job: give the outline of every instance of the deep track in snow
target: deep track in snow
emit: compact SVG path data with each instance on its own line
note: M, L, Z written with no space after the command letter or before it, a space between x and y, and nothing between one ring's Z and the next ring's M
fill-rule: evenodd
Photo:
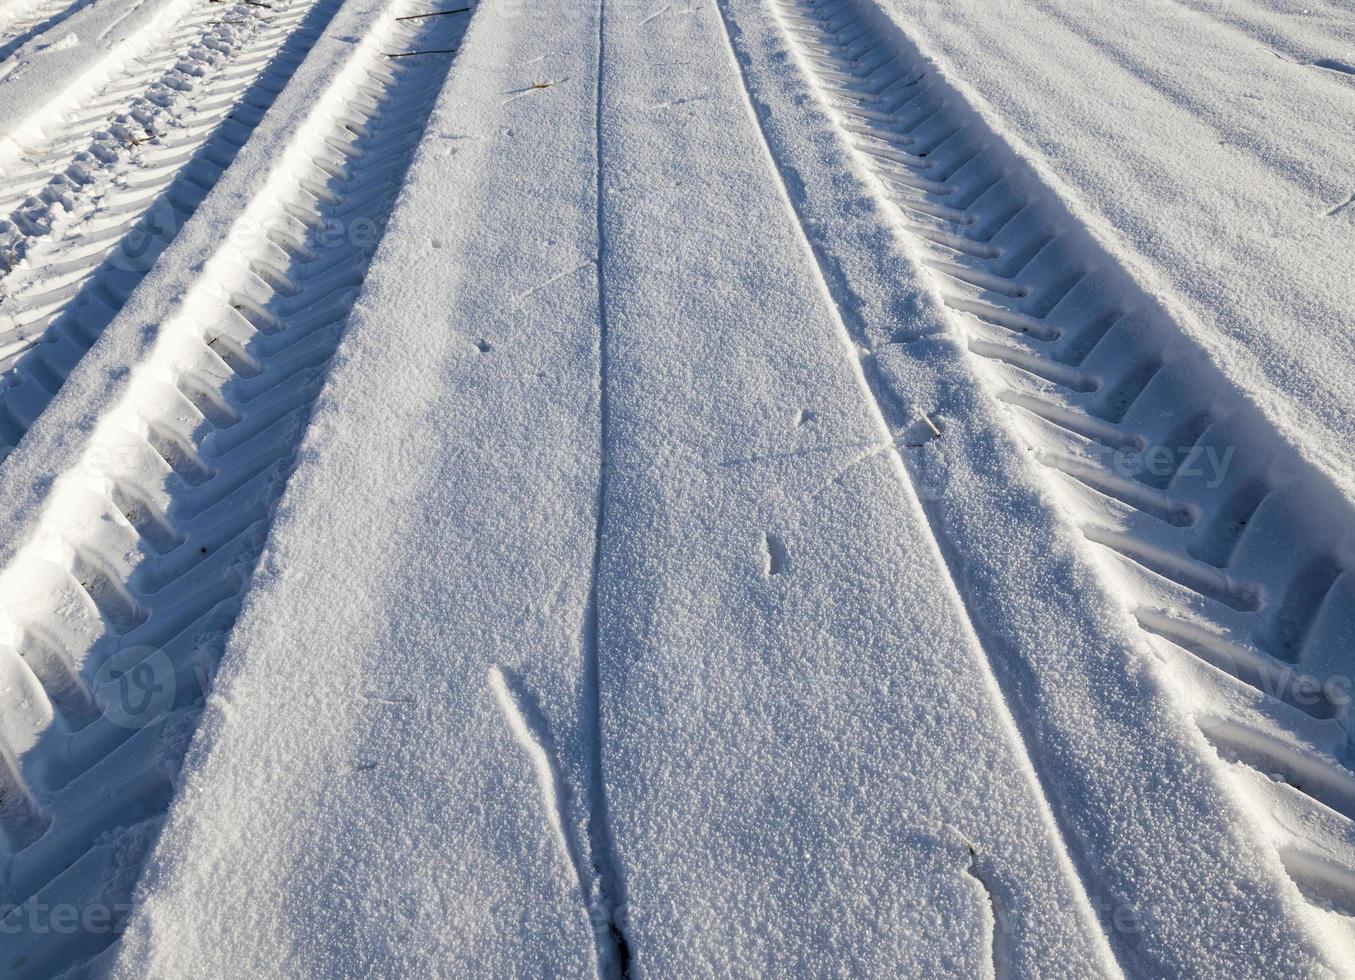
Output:
M1331 482L1298 458L1172 319L1103 248L890 21L862 0L777 0L774 9L823 105L881 196L890 201L973 353L976 370L994 384L1020 434L1041 461L1069 514L1096 546L1155 646L1197 684L1218 693L1197 723L1237 776L1270 802L1254 809L1262 822L1277 808L1297 808L1313 833L1302 839L1271 822L1281 859L1305 897L1323 907L1355 914L1355 772L1351 771L1350 673L1355 664L1355 513ZM1231 695L1238 681L1262 693L1259 708Z
M116 927L57 934L24 926L61 904L123 915L136 870L169 802L176 773L321 387L410 160L469 18L466 13L398 22L390 9L292 137L284 159L209 263L116 404L102 415L84 452L55 483L34 536L0 574L0 611L8 644L0 646L0 683L23 696L10 699L0 725L0 905L10 911L0 941L0 971L17 976L48 976L98 953L116 938Z
M0 232L0 458L12 450L228 166L337 9L338 0L291 0L264 9L240 3L212 4L180 22L162 46L141 57L131 57L72 105L51 107L60 122L0 150Z

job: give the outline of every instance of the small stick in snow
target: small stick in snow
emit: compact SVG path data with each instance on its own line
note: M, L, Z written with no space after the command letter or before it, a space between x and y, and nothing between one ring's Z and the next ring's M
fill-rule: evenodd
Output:
M936 426L928 416L919 410L915 410L915 414L929 427L936 438L941 438L942 434L941 430Z
M471 7L463 7L450 10L402 16L394 18L397 21L404 21L465 13L470 11Z
M397 58L409 57L418 55L433 54L455 53L458 49L454 48L451 49L428 49L396 53L388 53L386 57Z

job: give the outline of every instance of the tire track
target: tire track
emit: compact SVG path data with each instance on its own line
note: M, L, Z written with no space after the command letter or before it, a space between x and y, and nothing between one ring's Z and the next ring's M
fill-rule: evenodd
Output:
M145 360L134 368L125 394L101 416L84 453L55 482L34 534L0 575L0 681L21 695L0 720L0 903L7 911L0 946L13 974L47 977L111 944L140 864L171 798L174 780L328 368L469 15L397 21L389 8L298 130L269 181L249 205ZM53 931L33 927L40 910L61 906L115 913L112 928Z
M825 109L881 195L892 204L974 355L975 370L994 381L1014 423L1047 472L1058 495L1129 597L1137 619L1164 657L1187 665L1194 684L1218 706L1199 718L1202 731L1224 758L1268 773L1303 772L1287 782L1315 810L1333 813L1333 798L1313 786L1351 779L1349 690L1355 635L1355 514L1339 490L1280 440L1242 394L1230 385L1165 310L1064 209L1039 180L877 10L855 0L779 0L773 7ZM1355 837L1328 834L1322 885L1339 877L1355 905ZM1298 839L1280 847L1281 857L1305 896L1321 890L1303 877L1313 862L1292 858ZM1256 709L1246 718L1227 714L1242 684ZM1355 808L1342 804L1342 819L1355 818Z
M1066 875L1077 904L1075 912L1102 927L1093 911L1093 889L1082 858L1070 844L1067 833L1056 815L1047 775L1036 765L1028 729L1012 705L994 669L994 658L960 586L964 576L957 574L954 556L935 532L934 516L919 496L900 451L907 433L918 421L902 411L899 402L888 394L888 383L871 357L866 356L860 338L850 325L850 305L831 284L824 260L816 248L797 207L781 164L770 143L750 91L747 68L734 42L738 33L724 0L714 0L731 60L738 73L748 112L757 130L786 209L811 260L825 300L845 346L857 354L854 363L862 391L866 396L900 484L914 494L930 529L930 543L948 573L949 592L965 615L981 673L1012 745L1014 758L1019 759L1051 840L1063 863L1056 872ZM988 872L972 861L968 871L983 889L993 920L988 953L989 964L994 974L1006 968L1006 937L998 935L1005 915L997 900ZM1122 976L1126 973L1112 936L1103 932L1098 953L1106 976ZM921 420L935 433L937 427L925 416Z
M24 197L23 189L36 190L67 166L93 135L89 127L109 117L171 69L192 46L207 39L219 45L231 43L224 35L211 39L212 32L241 9L213 7L178 0L162 10L144 29L116 46L0 138L0 206L6 214ZM236 18L233 27L247 26L253 18Z
M0 209L10 215L0 223L0 254L3 258L0 301L0 455L10 451L45 408L69 374L226 169L338 8L338 0L294 0L272 8L240 4L187 18L161 52L108 79L46 139L10 148L0 186Z

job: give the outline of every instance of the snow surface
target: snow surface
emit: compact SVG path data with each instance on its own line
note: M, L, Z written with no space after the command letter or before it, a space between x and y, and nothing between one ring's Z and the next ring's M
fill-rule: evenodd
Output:
M1299 863L1341 890L1345 872L1293 857L1273 820L1340 848L1355 846L1345 818L1279 797L1266 769L1223 760L1205 738L1293 720L1148 639L971 359L928 273L822 105L780 16L759 0L606 0L599 6L483 0L456 55L316 407L122 938L96 965L111 976L600 975L1308 976L1353 973L1349 932L1305 901L1290 876ZM881 0L879 5L1090 232L1147 285L1285 438L1350 493L1351 234L1352 26L1337 4L1169 2L1129 6ZM0 591L7 605L42 586L14 580L23 548L65 548L71 468L154 357L251 201L298 176L279 166L292 135L392 9L347 0L243 149L0 470ZM104 70L178 7L94 0L0 59L0 133L40 124Z
M823 126L800 118L784 52L757 7L617 6L607 11L595 155L596 20L584 12L531 17L489 4L477 15L367 284L222 673L120 961L122 970L365 971L575 972L607 950L598 916L618 915L635 967L647 973L923 972L1103 975L1224 970L1242 960L1305 973L1322 957L1270 854L1246 827L1171 702L1155 692L1143 643L1097 582L972 383L917 272L870 208ZM947 436L922 452L924 507L861 376L845 309L871 344L911 336L881 359L897 392L938 418ZM743 93L742 60L787 76L752 84L756 116ZM963 585L982 622L960 600L942 547L963 555ZM845 308L822 270L858 290ZM1069 841L1051 817L1054 805L1083 840ZM604 527L596 572L592 550L598 506ZM601 788L592 717L600 704Z
M1355 179L1349 169L1349 148L1355 141L1355 21L1346 0L1158 0L1149 4L1029 2L882 0L881 5L1011 144L1054 184L1087 224L1180 313L1180 322L1306 457L1355 497L1355 437L1352 312L1355 306Z
M0 9L0 133L11 138L20 124L42 110L58 91L77 89L82 81L98 75L104 67L147 43L153 43L195 5L179 0L52 0L32 2L14 0ZM54 119L48 114L43 120L50 124Z

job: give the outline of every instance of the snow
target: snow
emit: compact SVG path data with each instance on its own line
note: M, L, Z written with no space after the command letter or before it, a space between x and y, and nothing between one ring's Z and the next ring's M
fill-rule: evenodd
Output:
M543 705L572 706L581 653L577 641L592 545L591 506L596 494L596 412L590 352L595 341L592 187L591 25L586 15L548 21L487 7L478 13L428 130L377 264L401 275L373 275L333 371L337 380L318 407L291 499L281 505L278 525L297 529L272 542L261 563L252 600L234 636L249 653L225 662L202 728L205 739L255 760L242 771L208 751L199 760L225 779L185 782L186 812L149 875L163 884L123 940L125 971L168 973L330 974L379 968L415 975L431 971L576 975L587 973L595 946L575 880L560 852L532 763L520 748L488 682L492 666L526 682ZM523 364L502 353L527 339L534 341ZM305 488L326 496L336 479L348 489L324 505ZM203 857L231 874L201 874ZM210 858L196 846L201 833L213 838ZM279 614L293 643L276 643ZM523 90L551 79L564 79L552 90ZM555 716L565 746L571 718ZM485 166L500 155L517 166Z
M561 807L580 822L591 761L582 672L598 437L592 140L592 22L578 16L573 59L541 55L563 26L538 35L485 9L442 99L324 401L203 729L202 779L193 764L121 962L171 973L195 963L283 973L390 962L415 973L462 961L492 972L569 971L568 954L596 956L568 856L581 844L558 831L558 782L576 787ZM603 766L616 855L624 876L627 940L643 968L661 975L704 970L824 969L848 956L863 970L944 960L961 973L983 972L992 926L989 900L966 867L1000 867L998 902L1026 907L1007 954L1034 973L1101 973L1110 961L1027 768L1013 752L1010 729L931 544L777 194L761 177L762 156L710 16L686 49L705 52L682 79L695 93L714 73L723 86L701 115L660 143L652 118L672 118L622 22L604 97L639 130L603 116L604 212L602 267L608 351L608 521L598 587ZM742 164L748 177L698 204L694 190L711 153ZM762 576L759 533L770 526L789 540L785 586ZM550 738L534 743L504 677L539 704ZM755 205L766 240L747 240L743 224L717 220ZM938 785L927 778L958 754L977 761ZM257 783L270 758L307 776ZM402 918L411 893L440 925ZM797 408L826 406L810 428L794 428ZM840 922L842 903L869 902L873 913ZM646 260L660 241L671 257L661 270ZM627 225L639 214L669 214L669 221ZM692 281L731 284L727 290L691 291ZM370 385L371 377L401 378L398 390ZM383 569L362 559L371 547L387 556ZM642 197L639 186L662 186L665 200ZM521 91L540 79L561 79L548 90ZM393 426L410 438L382 446ZM380 843L398 825L400 847Z
M7 139L22 138L23 123L37 116L51 123L53 96L69 98L112 67L158 43L195 6L182 0L52 0L31 2L17 1L0 10L0 121L0 131Z
M1349 365L1355 355L1350 325L1355 289L1350 257L1355 246L1355 209L1344 205L1355 190L1346 162L1355 129L1350 107L1355 78L1318 62L1355 63L1355 39L1348 5L1338 0L1302 4L1285 0L1164 0L1151 6L1151 17L1134 5L1098 4L1090 14L1056 0L998 6L976 0L939 4L910 0L883 0L882 7L1031 164L1055 185L1085 223L1181 313L1181 323L1299 451L1355 497L1355 435L1350 408L1355 396Z
M812 2L478 3L468 21L395 21L429 6L346 1L164 252L0 466L0 899L59 864L37 898L96 906L136 897L118 944L84 932L66 948L35 927L0 948L31 976L70 964L105 976L598 975L1306 976L1350 973L1355 801L1342 677L1348 676L1351 504L1348 172L1350 27L1337 6L1263 0L1122 7L823 0L847 59L815 40ZM936 261L928 243L959 240L965 225L921 226L861 151L900 119L849 97L853 83L933 62L937 102L992 144L985 154L1102 269L1123 269L1259 413L1235 442L1297 451L1310 463L1247 520L1272 537L1214 565L1173 550L1238 472L1216 458L1201 504L1185 480L1088 488L1047 460L1089 450L1024 411L1096 360L1041 367L1037 335L997 341L961 316L947 276L1018 299L1017 282ZM105 80L178 9L98 0L14 48L0 133L62 132L92 78L59 59L96 44ZM71 737L33 636L99 694L154 631L171 680L210 685L203 712L183 703L59 786L52 781L113 731L105 718ZM299 368L295 466L260 478L262 516L197 507L195 494L272 420L267 381L318 336L339 346ZM272 233L334 212L383 234L370 265L350 233L315 263ZM382 148L395 201L323 177L370 144ZM451 38L447 81L430 60L373 96L407 38ZM1311 579L1322 585L1292 661L1276 655ZM1189 408L1186 395L1139 407L1165 427ZM212 623L244 601L217 666ZM116 820L124 783L148 786ZM289 270L334 286L317 300ZM176 423L188 450L159 449ZM396 137L418 142L408 171Z

